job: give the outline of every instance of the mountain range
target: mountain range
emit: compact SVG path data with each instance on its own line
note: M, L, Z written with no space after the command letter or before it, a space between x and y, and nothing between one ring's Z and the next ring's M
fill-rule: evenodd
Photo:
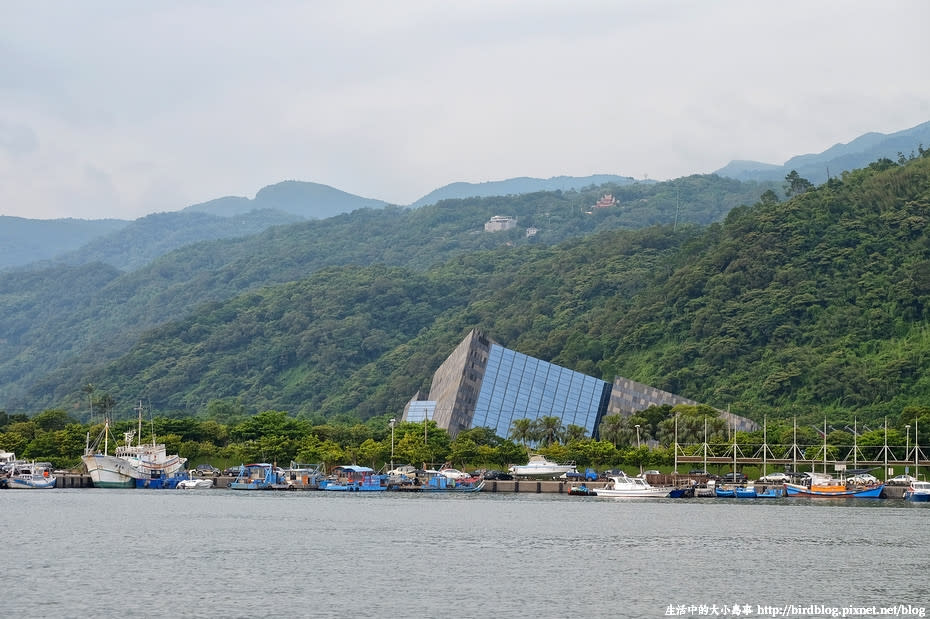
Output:
M737 180L716 175L696 175L666 182L626 182L490 197L450 198L418 207L372 206L312 221L275 208L227 217L196 211L160 214L131 223L151 228L119 243L128 226L106 232L116 236L83 257L74 254L0 274L0 409L34 412L49 406L80 407L82 387L91 382L124 402L145 396L157 409L175 414L196 414L213 399L235 399L255 411L276 408L303 415L368 417L397 409L417 391L427 388L430 374L461 337L476 325L507 347L600 377L627 376L753 418L821 407L875 416L915 405L926 395L924 330L930 289L926 212L930 212L930 159L918 143L916 153L897 161L881 157L861 169L847 170L797 196L783 195L783 182ZM182 222L225 220L262 214L280 223L246 235L190 241L179 234L177 248L160 247L131 267L127 257L149 238ZM519 225L504 232L485 232L484 223L497 213L513 216ZM607 209L592 206L606 192L618 201ZM99 258L108 244L118 248L119 260ZM290 183L285 194L303 185Z
M365 208L381 208L388 205L385 201L357 196L320 183L289 180L261 188L254 198L228 196L189 206L179 211L155 214L131 222L123 220L81 220L75 219L37 220L0 216L0 270L47 260L58 260L69 265L100 260L122 269L135 269L165 252L193 242L250 235L269 227L307 219L323 219ZM734 161L713 173L720 176L745 181L780 183L792 169L815 184L823 183L828 176L859 168L881 158L899 159L925 144L930 145L930 126L929 122L891 134L867 133L845 144L838 144L821 153L795 156L781 165L747 161ZM617 175L600 174L583 177L560 176L544 179L524 177L481 183L456 182L434 190L407 206L415 208L449 199L517 195L551 191L579 191L585 188L655 182Z

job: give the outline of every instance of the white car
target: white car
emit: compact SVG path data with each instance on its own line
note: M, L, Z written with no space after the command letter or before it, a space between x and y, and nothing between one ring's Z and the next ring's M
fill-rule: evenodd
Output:
M859 474L849 478L848 481L860 485L876 485L880 483L878 479L872 475L867 473L865 474Z
M902 474L894 477L890 479L885 482L889 485L910 485L912 482L917 481L915 477L906 474Z
M784 483L790 481L790 476L785 473L781 472L774 472L759 478L759 481L769 483Z
M439 471L439 473L448 478L454 480L460 480L465 479L470 477L469 474L454 468L444 468Z

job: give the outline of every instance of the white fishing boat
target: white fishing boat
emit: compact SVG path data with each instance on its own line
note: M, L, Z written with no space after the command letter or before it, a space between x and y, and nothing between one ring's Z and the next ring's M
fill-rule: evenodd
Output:
M29 463L19 462L15 463L7 482L8 489L48 489L55 488L58 479L52 474L51 467L46 463L35 464L35 462Z
M125 444L115 448L113 455L109 455L108 451L110 438L109 419L105 420L104 429L94 442L86 447L82 461L88 472L95 487L106 488L153 487L166 487L164 480L175 478L184 467L188 459L173 455L167 455L165 444L156 444L153 431L151 443L141 444L142 408L141 401L137 409L139 415L138 432L132 430L124 434ZM131 444L137 436L137 444ZM99 452L102 441L103 451Z
M515 476L529 478L554 478L567 473L576 473L578 472L574 463L557 463L549 460L544 456L536 454L531 456L527 465L514 465L509 468L509 472Z
M630 498L662 498L668 496L670 489L666 488L652 486L644 479L640 477L630 477L625 475L608 477L608 483L602 488L594 488L593 491L596 496L601 497Z

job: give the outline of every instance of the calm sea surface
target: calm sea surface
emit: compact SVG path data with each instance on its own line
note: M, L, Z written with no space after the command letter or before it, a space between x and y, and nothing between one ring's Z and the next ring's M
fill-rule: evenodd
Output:
M0 491L1 558L0 617L645 617L702 616L699 606L752 606L752 616L762 617L757 606L890 607L897 604L930 607L928 538L930 507L893 500L618 500L535 494L424 495L281 492L62 489L51 491Z

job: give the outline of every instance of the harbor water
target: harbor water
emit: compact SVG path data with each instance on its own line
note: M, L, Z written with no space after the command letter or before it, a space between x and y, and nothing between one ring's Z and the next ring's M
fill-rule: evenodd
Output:
M3 530L0 617L63 617L613 617L714 616L735 616L777 616L767 610L798 610L790 616L830 616L829 609L900 607L916 616L929 605L927 535L930 506L895 500L721 500L632 500L538 494L435 495L391 493L270 492L68 489L49 491L0 491L0 524Z

